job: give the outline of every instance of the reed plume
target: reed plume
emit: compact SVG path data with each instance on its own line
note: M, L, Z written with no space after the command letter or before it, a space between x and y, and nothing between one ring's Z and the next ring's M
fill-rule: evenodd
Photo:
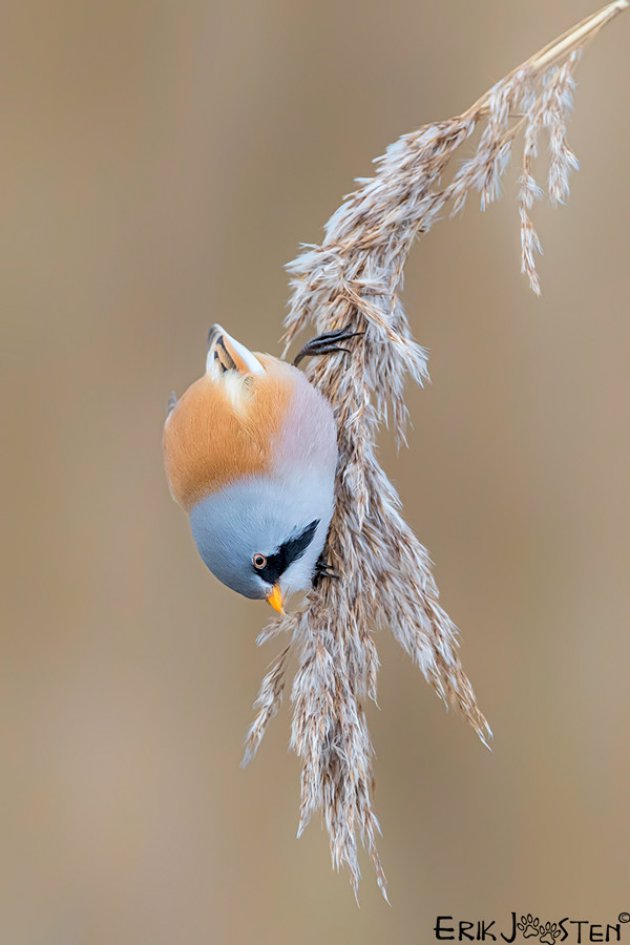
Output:
M375 843L380 828L372 805L373 751L365 711L368 701L376 701L378 662L374 632L388 627L441 699L459 710L485 745L492 734L459 659L457 628L441 606L429 556L402 517L399 496L376 459L375 442L380 425L390 423L403 443L408 416L403 387L408 376L422 386L428 377L426 352L412 337L400 296L404 263L415 239L448 213L460 212L469 194L478 192L482 209L499 196L501 179L518 140L522 136L522 165L518 193L522 269L535 293L541 292L535 261L541 245L531 219L532 206L544 191L532 174L541 139L548 140L549 156L546 190L551 204L564 203L569 193L569 172L577 168L577 159L567 144L566 129L574 88L574 72L583 48L605 24L628 6L629 0L615 0L552 42L493 86L462 114L401 136L376 163L375 177L361 180L328 222L320 245L307 246L288 267L293 292L285 325L285 351L297 334L307 327L321 333L347 326L362 334L348 354L337 354L309 365L308 376L333 405L339 430L339 460L336 488L336 510L329 534L327 556L339 579L325 580L309 594L302 609L279 618L260 634L259 643L286 632L290 641L265 675L255 707L258 712L246 739L245 763L254 755L283 696L288 656L296 650L298 663L291 694L293 712L290 746L302 760L299 835L319 809L329 834L334 867L347 866L356 893L359 882L358 843L362 843L371 858L381 890L386 895L385 878ZM480 132L476 148L454 171L453 164L476 129Z

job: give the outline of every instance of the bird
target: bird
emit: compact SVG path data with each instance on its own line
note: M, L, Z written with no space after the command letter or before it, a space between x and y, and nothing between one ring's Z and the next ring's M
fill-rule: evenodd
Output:
M216 324L209 330L205 371L179 398L171 394L163 432L164 465L171 495L187 514L196 547L205 565L220 582L247 598L265 600L279 613L284 613L285 601L296 592L307 591L323 577L336 577L325 561L324 550L334 509L334 485L338 459L337 430L331 405L297 366L303 358L350 351L342 343L361 334L348 326L322 334L306 343L292 363L269 354L254 353Z

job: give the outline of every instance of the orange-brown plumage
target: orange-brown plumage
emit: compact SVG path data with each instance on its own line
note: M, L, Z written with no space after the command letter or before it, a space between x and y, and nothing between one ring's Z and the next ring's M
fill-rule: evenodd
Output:
M166 472L173 498L188 511L199 499L244 476L265 472L270 468L272 460L272 446L287 413L293 386L290 370L285 363L268 355L255 355L266 371L259 374L241 374L234 371L221 375L206 374L193 383L180 398L165 423L163 439Z
M325 543L334 507L334 482L337 459L336 427L331 406L296 367L269 355L253 353L216 324L210 328L205 374L188 388L179 400L171 398L163 435L164 459L171 494L187 513L193 538L205 566L225 585L251 599L265 599L277 610L282 610L284 597L311 586ZM339 332L316 341L314 353L322 353L322 347L338 351Z

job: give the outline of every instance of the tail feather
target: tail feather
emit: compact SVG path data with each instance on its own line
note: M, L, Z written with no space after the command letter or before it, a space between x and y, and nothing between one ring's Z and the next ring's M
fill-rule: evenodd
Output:
M253 353L243 345L230 336L220 325L216 324L211 327L208 337L208 351L206 365L206 373L217 376L232 371L243 376L251 374L261 374L265 373L262 365Z

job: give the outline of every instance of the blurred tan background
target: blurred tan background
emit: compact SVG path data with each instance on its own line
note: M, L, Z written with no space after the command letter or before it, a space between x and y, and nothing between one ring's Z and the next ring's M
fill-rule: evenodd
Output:
M356 176L401 132L460 111L506 71L593 8L590 0L354 3L235 2L5 2L0 54L2 144L0 148L3 435L3 616L1 668L0 941L13 945L428 943L437 914L502 920L512 911L610 921L630 905L629 863L630 447L627 57L630 17L617 19L590 48L581 66L571 142L583 162L566 209L535 211L544 247L542 301L533 297L520 273L513 171L503 201L482 216L474 206L418 243L408 266L405 298L418 338L431 349L432 387L409 395L415 425L409 450L398 455L385 437L383 457L404 498L407 516L433 554L444 604L463 631L463 660L496 733L494 753L486 752L458 717L447 714L392 639L381 635L380 706L370 712L377 753L377 803L393 909L382 903L367 863L359 911L346 878L331 873L326 839L316 824L297 842L298 762L287 750L289 717L286 704L250 770L238 766L260 676L278 645L261 652L253 643L268 611L218 586L197 558L184 518L168 496L161 465L161 429L168 392L183 389L202 369L206 328L216 319L253 348L275 352L288 289L283 267L302 240L312 242Z

